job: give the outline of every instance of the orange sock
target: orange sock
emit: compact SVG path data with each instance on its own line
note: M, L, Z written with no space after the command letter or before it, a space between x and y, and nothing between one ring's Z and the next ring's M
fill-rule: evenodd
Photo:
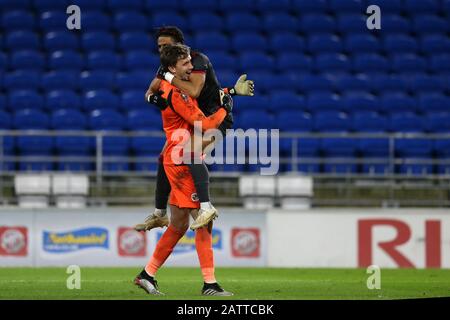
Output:
M196 248L204 281L206 283L215 283L216 281L214 273L214 260L212 244L212 235L205 226L196 230L195 240Z
M170 224L167 229L159 240L157 244L154 252L151 258L148 263L145 267L147 274L153 277L157 271L163 264L172 252L174 247L184 234L185 233L177 229Z

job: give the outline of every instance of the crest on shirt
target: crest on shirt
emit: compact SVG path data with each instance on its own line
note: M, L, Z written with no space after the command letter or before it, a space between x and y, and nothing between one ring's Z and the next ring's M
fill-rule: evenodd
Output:
M181 95L182 99L186 102L188 102L188 97L185 93L181 93Z
M192 193L191 196L191 200L195 202L198 202L199 201L199 197L198 197L197 193Z

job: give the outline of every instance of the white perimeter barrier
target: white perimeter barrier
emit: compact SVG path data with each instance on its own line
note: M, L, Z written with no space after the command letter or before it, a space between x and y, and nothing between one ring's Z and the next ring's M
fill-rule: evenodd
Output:
M222 209L218 220L214 222L213 239L216 266L320 267L366 267L373 264L383 267L450 268L450 211L431 209L339 209L286 211L286 210L255 211L243 209ZM0 266L66 266L73 264L84 266L143 266L148 260L164 229L155 229L144 234L133 231L132 226L146 217L149 212L144 209L37 209L33 210L0 209ZM198 259L196 254L194 233L190 231L180 241L165 264L173 266L198 266Z

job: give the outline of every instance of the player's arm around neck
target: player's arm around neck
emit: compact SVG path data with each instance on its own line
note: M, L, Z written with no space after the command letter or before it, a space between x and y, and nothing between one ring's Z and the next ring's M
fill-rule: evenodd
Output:
M204 72L192 72L189 77L189 81L182 80L175 77L172 81L172 84L178 88L182 91L186 93L191 97L195 99L199 96L202 90L205 83L206 75Z
M158 78L154 78L151 83L145 94L145 101L148 101L148 97L153 94L157 93L159 89L161 81L162 80Z

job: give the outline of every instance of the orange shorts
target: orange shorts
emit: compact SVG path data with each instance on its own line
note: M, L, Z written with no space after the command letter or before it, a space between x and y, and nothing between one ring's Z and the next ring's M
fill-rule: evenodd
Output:
M169 200L169 204L174 205L180 208L199 208L200 206L196 190L192 176L188 166L182 165L164 164L164 169L170 183L171 187L171 191Z

